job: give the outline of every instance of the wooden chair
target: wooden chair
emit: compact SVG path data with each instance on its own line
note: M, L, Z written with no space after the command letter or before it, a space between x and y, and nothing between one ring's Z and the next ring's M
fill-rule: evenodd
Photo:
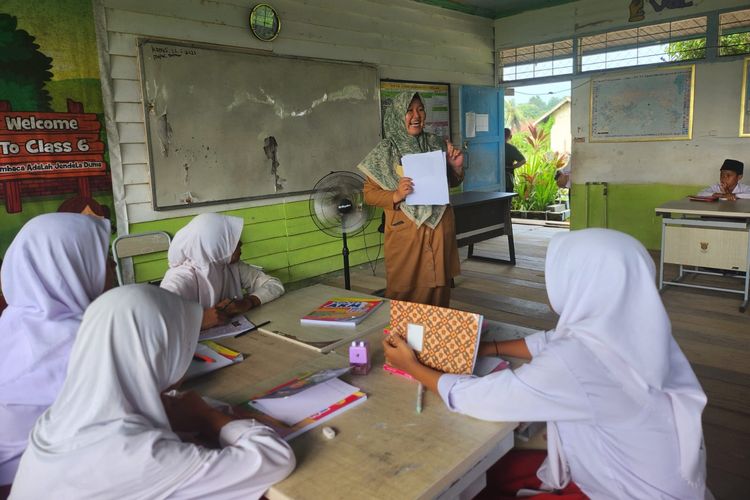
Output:
M112 244L112 250L113 258L116 264L116 272L119 285L128 284L134 282L134 279L125 280L122 270L123 259L131 258L135 256L144 255L168 250L171 240L170 236L166 232L160 231L154 231L120 236L116 238Z

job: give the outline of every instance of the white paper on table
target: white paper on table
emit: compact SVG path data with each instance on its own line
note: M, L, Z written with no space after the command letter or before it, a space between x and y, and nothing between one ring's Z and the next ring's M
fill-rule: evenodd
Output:
M476 132L489 132L489 114L476 114L476 122L475 124L476 128Z
M238 315L232 319L229 323L201 331L199 335L199 341L212 340L230 336L235 336L241 333L255 328L255 325L242 315Z
M465 112L465 138L474 138L476 135L476 113L472 112Z
M449 203L449 194L446 170L446 159L444 151L434 151L432 152L406 155L401 158L405 177L409 177L413 180L414 191L406 197L405 202L409 205L445 205Z
M321 411L346 398L360 389L337 378L333 378L323 383L318 384L286 398L260 398L252 401L252 405L259 410L289 425L293 425Z

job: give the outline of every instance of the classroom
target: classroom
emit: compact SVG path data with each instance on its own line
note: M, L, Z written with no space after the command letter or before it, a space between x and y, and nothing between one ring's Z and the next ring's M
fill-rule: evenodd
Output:
M410 381L382 368L396 367L404 350L393 319L401 301L444 306L479 318L471 368L486 356L511 359L505 377L530 372L518 359L544 360L539 331L561 331L569 315L559 313L564 290L582 295L606 271L617 272L611 259L587 257L594 247L645 255L642 281L653 300L632 298L643 320L659 317L666 323L668 369L683 375L658 387L685 384L677 393L705 400L698 413L706 498L743 499L750 484L750 203L741 180L728 199L715 192L728 169L741 179L743 164L750 164L750 3L741 0L5 0L0 2L0 264L3 264L1 305L13 307L11 291L32 267L11 266L25 226L57 212L77 212L109 219L111 225L72 229L90 239L80 257L115 251L116 283L157 284L204 307L201 329L229 322L226 310L253 323L250 332L218 339L226 369L193 358L186 387L212 401L238 405L305 374L348 367L353 355L369 361L362 375L354 368L339 380L355 385L350 406L327 423L264 449L263 460L287 463L256 485L247 498L506 498L499 493L495 464L524 451L552 450L548 439L576 436L583 448L597 437L552 424L532 427L526 413L505 411L501 399L478 410L467 402L472 390L418 356L419 369L403 371ZM444 150L450 202L408 205L413 189L396 173L379 171L381 147L391 135L388 112L405 109L409 136L414 103L422 104L419 128L432 133L425 149L398 146L399 156ZM555 167L569 177L561 207L563 222L530 221L520 200L533 198L534 173L508 167L508 126L515 137L565 125L559 162ZM197 291L216 274L199 275L194 291L176 269L190 257L198 228L232 234L231 265L240 262L242 283L251 282L264 289L251 295L246 285L219 293ZM333 328L300 324L300 318L333 298L380 304L359 323ZM607 482L589 467L584 475L573 448L567 451L574 480L556 488L572 498L606 498ZM512 112L533 94L538 102L557 92L531 89L566 86L531 127L511 125ZM654 492L645 461L630 471L649 485L622 489L618 498L643 498ZM12 440L0 431L0 498L32 498L32 488L9 493L2 448ZM18 403L7 382L15 372L0 369L0 422L10 416L3 408ZM121 299L122 307L172 303L152 290ZM231 488L213 496L209 484L225 484L207 475L206 485L182 491L183 497L233 498ZM251 430L235 427L230 441L220 425L213 444L235 441L240 449ZM437 238L422 245L393 250L413 226L415 238ZM78 371L70 369L63 389L70 406L87 406L65 389ZM172 489L143 491L142 498L180 496ZM438 248L434 269L415 254ZM689 487L664 493L665 498L692 498ZM0 312L0 336L17 328ZM639 373L631 394L653 383ZM681 412L656 417L660 421L683 421ZM414 348L410 319L402 337ZM170 305L195 320L189 305ZM564 300L569 312L584 307L575 300ZM576 243L582 234L602 244ZM551 263L567 259L564 273Z

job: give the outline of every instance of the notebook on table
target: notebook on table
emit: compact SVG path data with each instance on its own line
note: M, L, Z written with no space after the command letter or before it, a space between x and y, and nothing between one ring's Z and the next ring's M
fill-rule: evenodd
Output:
M288 441L332 418L361 404L367 399L367 395L355 387L339 379L338 375L349 371L349 367L341 370L325 370L298 376L266 392L251 399L247 404L249 408L263 413L266 418L259 419L276 430L282 438Z
M391 300L390 331L405 339L414 350L417 357L424 365L446 373L461 374L472 374L474 370L483 320L483 315L453 309L401 301Z

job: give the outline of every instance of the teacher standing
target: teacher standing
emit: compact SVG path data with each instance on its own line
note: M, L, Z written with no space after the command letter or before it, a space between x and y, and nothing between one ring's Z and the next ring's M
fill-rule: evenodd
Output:
M447 166L445 174L451 187L458 186L463 180L463 153L449 142L424 131L426 115L423 102L418 92L402 92L395 96L385 112L383 124L384 138L365 158L358 167L368 176L363 189L366 203L383 208L385 213L385 234L386 298L449 307L451 279L460 273L453 211L450 205L408 205L403 201L414 189L412 179L402 176L401 160L403 155L442 150L446 152Z

